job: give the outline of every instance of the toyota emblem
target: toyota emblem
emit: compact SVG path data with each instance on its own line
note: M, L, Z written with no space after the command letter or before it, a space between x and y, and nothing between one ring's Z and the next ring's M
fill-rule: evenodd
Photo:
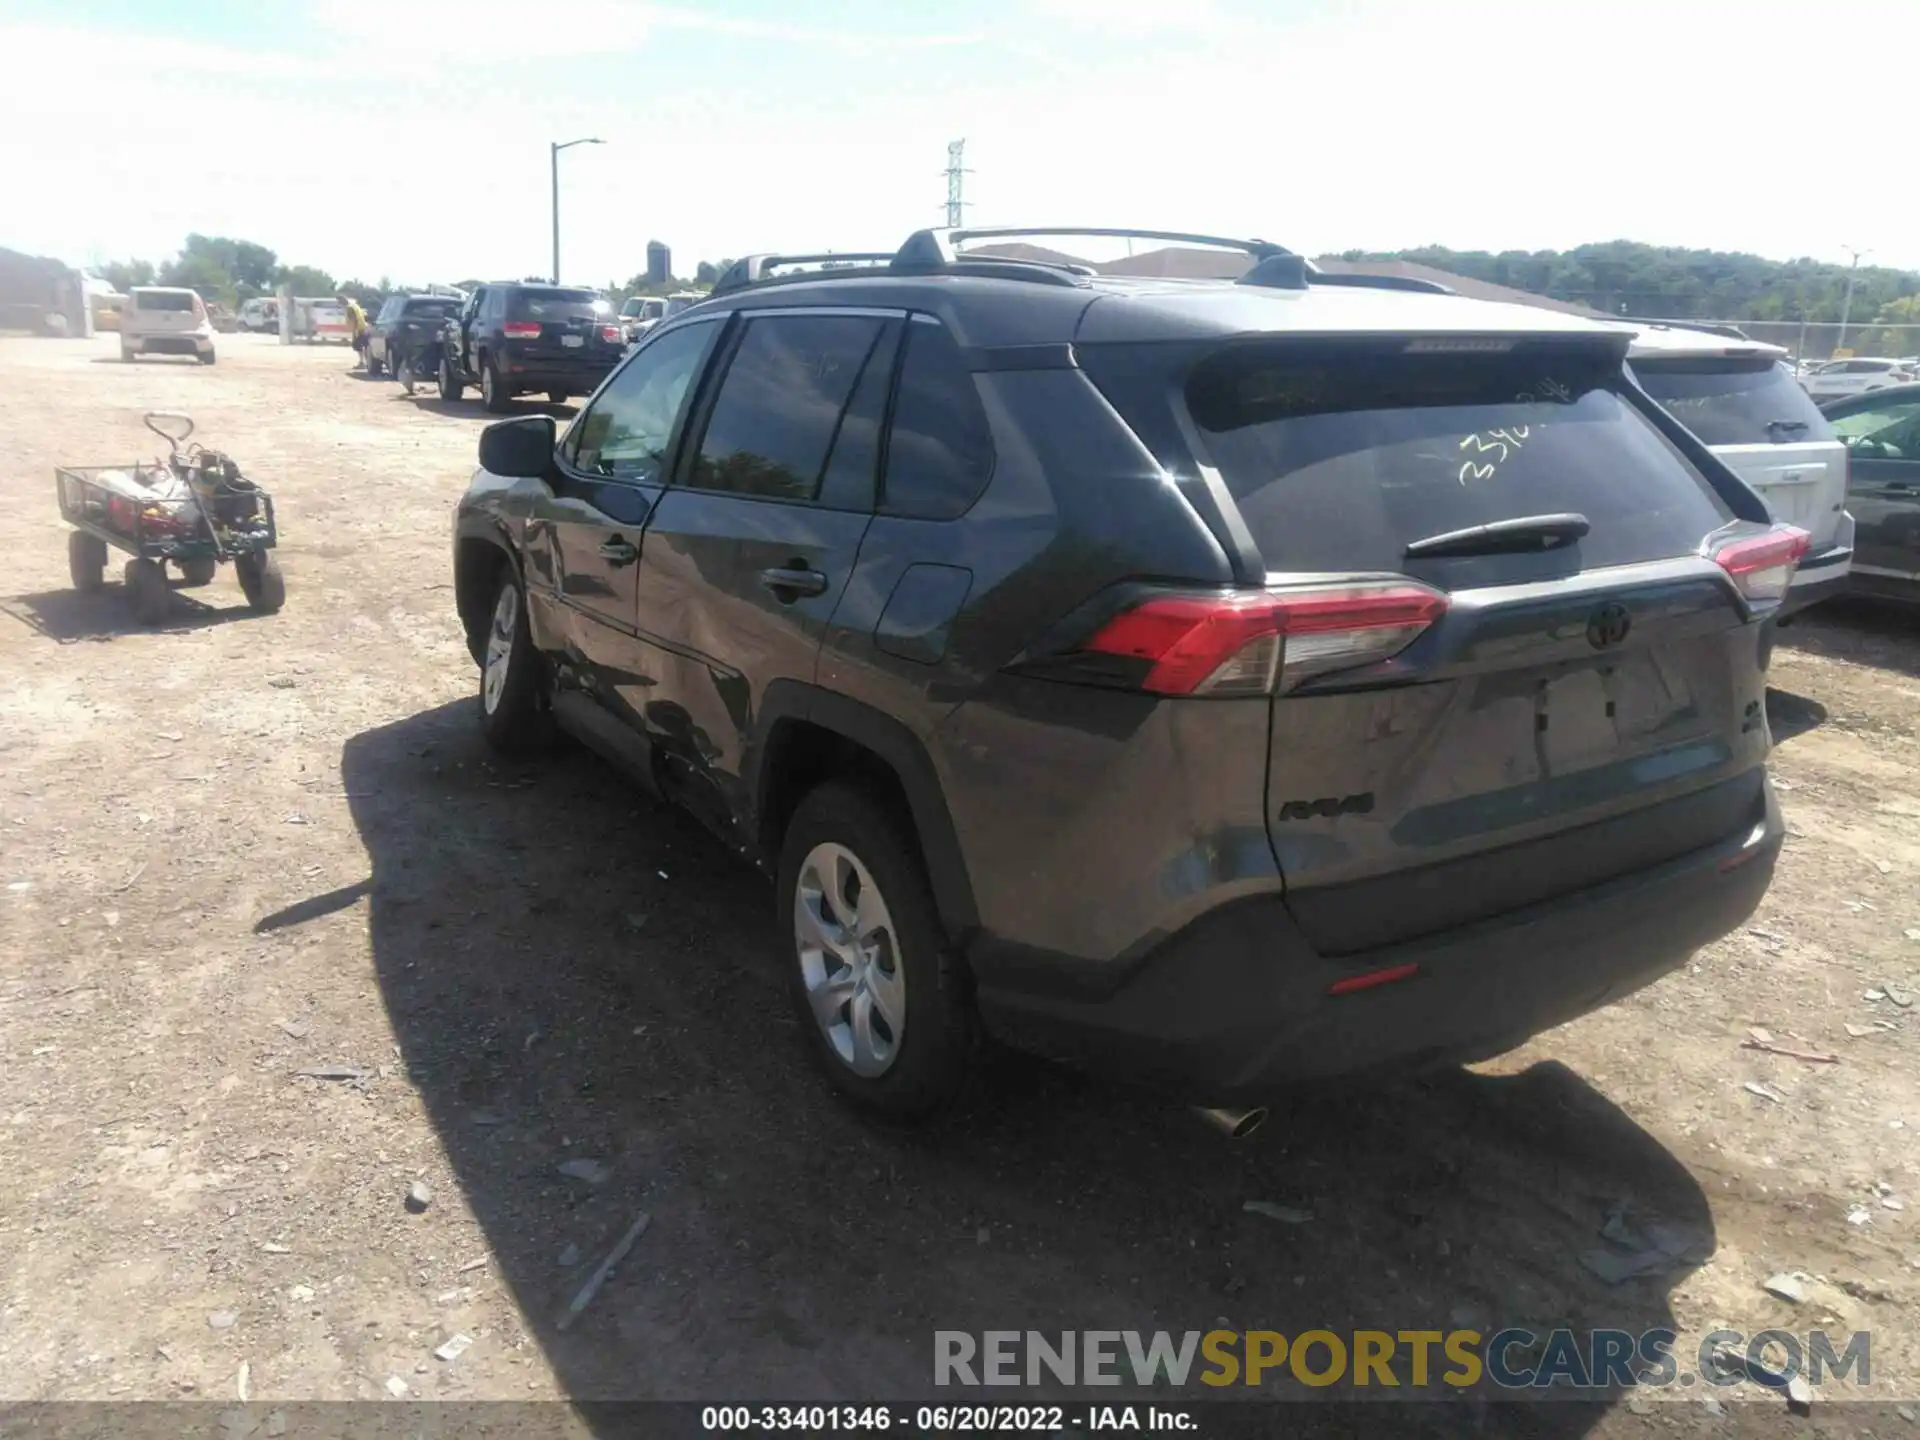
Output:
M1630 632L1632 620L1625 606L1616 602L1611 602L1598 608L1589 619L1586 633L1590 644L1596 649L1612 648L1622 643Z

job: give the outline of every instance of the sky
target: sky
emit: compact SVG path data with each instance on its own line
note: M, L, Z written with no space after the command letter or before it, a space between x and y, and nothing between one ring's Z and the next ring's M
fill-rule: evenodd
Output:
M1531 0L977 0L937 6L914 0L187 0L0 0L0 245L83 263L169 256L190 230L253 240L340 277L417 283L546 273L551 261L549 142L594 137L559 156L563 279L601 285L643 270L648 239L667 242L683 275L698 261L758 251L894 249L914 228L944 223L946 144L966 139L968 223L1126 225L1263 237L1309 254L1441 244L1460 249L1546 249L1611 239L1845 261L1853 246L1871 263L1920 269L1920 210L1911 185L1849 175L1847 115L1874 139L1871 68L1847 70L1837 56L1920 54L1920 3L1874 0L1817 8L1808 0Z

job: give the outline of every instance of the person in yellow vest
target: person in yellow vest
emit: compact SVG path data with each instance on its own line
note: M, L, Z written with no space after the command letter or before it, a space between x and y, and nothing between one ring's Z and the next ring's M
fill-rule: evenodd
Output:
M369 322L365 311L353 297L342 297L350 325L351 343L357 357L355 369L365 368L368 338Z

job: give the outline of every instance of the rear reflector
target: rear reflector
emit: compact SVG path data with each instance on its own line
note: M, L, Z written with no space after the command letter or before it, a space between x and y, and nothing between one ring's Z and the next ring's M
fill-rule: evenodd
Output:
M1447 599L1442 593L1410 582L1308 587L1210 595L1164 595L1151 598L1111 620L1084 644L1083 651L1151 662L1139 688L1167 695L1245 696L1289 689L1311 676L1377 661L1401 651L1446 611Z
M506 337L512 339L522 339L539 338L544 327L539 322L507 322L503 327L503 332Z
M1787 525L1776 525L1768 530L1754 535L1709 544L1708 553L1733 579L1747 600L1765 602L1781 600L1786 594L1796 568L1810 547L1810 536L1806 531Z
M1419 963L1407 963L1400 965L1361 974L1335 982L1328 987L1327 993L1334 996L1349 994L1411 978L1420 971Z

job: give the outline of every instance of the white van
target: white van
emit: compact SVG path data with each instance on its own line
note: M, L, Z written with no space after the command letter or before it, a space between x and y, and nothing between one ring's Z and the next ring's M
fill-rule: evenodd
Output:
M143 354L174 354L195 356L202 364L215 364L214 332L205 304L194 290L174 287L135 287L130 290L121 315L120 336L121 360L129 362Z
M1811 547L1794 574L1781 617L1844 589L1851 566L1855 534L1854 518L1846 509L1848 470L1847 449L1784 363L1785 349L1675 323L1639 327L1627 357L1636 382L1763 498L1775 520L1800 527L1811 535Z

